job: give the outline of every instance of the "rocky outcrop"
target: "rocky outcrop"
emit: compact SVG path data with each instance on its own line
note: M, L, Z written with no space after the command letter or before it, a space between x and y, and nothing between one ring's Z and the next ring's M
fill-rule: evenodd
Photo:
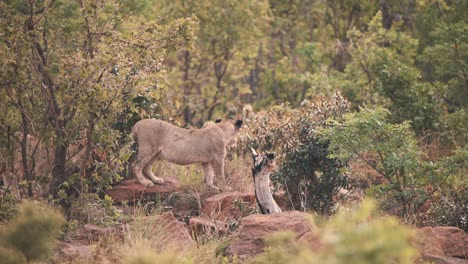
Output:
M237 220L250 214L256 211L256 201L254 193L227 192L223 193L217 194L206 199L203 206L201 215L209 219L222 220Z
M186 224L182 222L177 220L171 212L167 212L160 215L154 216L147 216L140 220L143 224L148 225L154 226L156 232L160 233L163 244L168 247L173 247L181 249L187 248L195 244L189 232L189 230Z
M210 237L213 236L220 236L225 234L229 231L228 227L228 223L224 221L216 220L212 221L205 218L197 217L192 217L189 221L189 225L191 232L195 239L196 238L202 236L202 235Z
M118 239L123 240L124 234L124 225L120 224L113 227L105 227L107 228L96 226L91 224L87 224L82 227L76 230L72 236L72 240L86 243L95 242L100 240L106 237L113 236L114 239Z
M165 179L165 182L162 184L156 184L152 187L146 187L133 178L129 180L125 180L121 182L117 185L112 187L113 188L105 192L111 197L112 197L115 203L122 203L123 201L134 202L138 200L142 201L147 200L164 199L169 195L173 193L178 191L180 187L177 180L173 179Z
M288 211L286 212L276 213L268 215L254 214L241 219L241 224L237 231L233 235L233 240L227 247L224 252L225 255L230 257L237 256L242 259L258 255L263 252L265 247L264 240L267 237L278 231L291 231L295 233L298 239L305 235L312 236L310 233L317 229L314 224L309 220L308 214L297 211Z
M421 252L424 259L432 261L435 263L468 263L468 234L456 227L448 227L440 226L438 227L425 227L418 230L418 240L416 243Z
M72 263L94 263L94 260L96 252L96 245L84 245L77 243L63 242L59 242L57 246L59 248L57 253L58 255L57 259L68 262Z

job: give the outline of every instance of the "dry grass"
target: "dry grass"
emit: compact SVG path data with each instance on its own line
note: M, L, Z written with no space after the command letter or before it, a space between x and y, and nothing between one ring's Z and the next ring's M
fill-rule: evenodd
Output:
M183 190L195 192L206 192L203 179L204 177L202 169L199 164L195 164L187 166L180 166L164 161L156 161L153 167L153 172L158 176L166 179L171 178L178 180ZM226 157L225 164L226 185L230 187L233 191L246 192L253 192L254 189L253 180L251 173L251 160L249 156L244 157L234 154L230 154Z

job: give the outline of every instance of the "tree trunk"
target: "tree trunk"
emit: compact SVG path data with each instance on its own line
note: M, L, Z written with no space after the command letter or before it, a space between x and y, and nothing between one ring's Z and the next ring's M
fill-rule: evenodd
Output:
M382 24L383 28L388 29L390 29L392 25L392 16L389 5L388 4L386 0L381 0L379 1L380 7L380 9L382 13Z
M281 209L273 198L270 188L270 174L274 171L275 167L274 160L274 154L267 154L266 156L257 154L255 150L252 147L253 163L252 172L254 180L255 188L255 194L258 206L263 214L269 214L279 212L281 212Z

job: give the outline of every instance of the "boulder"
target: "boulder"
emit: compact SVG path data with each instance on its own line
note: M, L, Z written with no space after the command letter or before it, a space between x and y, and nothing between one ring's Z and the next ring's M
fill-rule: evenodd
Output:
M228 223L224 221L216 220L212 221L208 219L199 217L192 217L189 221L189 225L191 232L195 239L201 235L210 236L218 236L226 234L229 230L228 227Z
M76 230L72 237L73 240L88 243L98 241L105 237L113 236L113 237L118 239L123 240L124 236L124 225L120 224L113 227L107 227L105 228L90 224L87 224L82 227Z
M419 240L416 242L421 251L423 257L427 259L436 261L436 263L458 263L456 262L446 262L453 258L457 258L454 261L461 259L467 262L468 256L468 234L456 227L442 226L437 227L425 227L418 230L418 236Z
M122 181L118 184L112 187L113 188L105 192L111 197L112 197L115 203L122 203L123 201L127 201L132 203L138 200L147 200L164 199L169 195L173 193L178 191L180 187L178 181L174 179L165 179L165 182L162 184L156 184L152 187L146 187L134 179L131 179Z
M317 251L321 249L322 245L319 234L317 233L315 229L312 230L299 237L298 241L306 245L313 251Z
M134 221L133 225L144 225L146 230L147 230L151 236L152 231L159 236L161 249L172 247L179 249L185 249L195 244L190 234L189 230L186 224L182 222L177 220L171 212L166 212L160 215L147 216L142 217Z
M77 263L94 263L95 256L96 250L96 245L84 245L76 243L66 242L59 242L57 246L58 246L58 258L62 261Z
M203 206L202 210L201 215L210 219L220 220L224 221L229 220L237 220L250 214L256 211L256 199L254 193L227 192L223 193L217 194L206 199Z
M448 257L440 256L429 256L431 255L423 257L425 260L432 264L467 264L468 262L468 260L464 259ZM427 262L422 262L425 263Z
M291 231L295 233L298 239L307 234L311 237L313 236L309 233L315 231L316 229L315 225L311 222L310 217L305 213L297 211L289 211L285 212L277 213L267 215L255 214L241 219L241 224L237 231L233 235L232 241L225 249L224 254L229 257L237 256L242 259L252 257L264 252L264 239L276 232L281 231Z

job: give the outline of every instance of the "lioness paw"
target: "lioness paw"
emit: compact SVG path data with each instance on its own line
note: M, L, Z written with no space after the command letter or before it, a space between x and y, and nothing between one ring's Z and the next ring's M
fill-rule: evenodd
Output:
M146 187L153 187L154 185L155 184L151 181L146 179L142 180L139 182Z
M232 192L233 190L233 188L229 186L224 186L222 189L223 192Z
M217 186L213 185L208 185L208 188L212 191L219 193L221 192L219 188Z
M151 179L152 182L156 184L162 184L164 183L164 179L157 177L155 177Z

